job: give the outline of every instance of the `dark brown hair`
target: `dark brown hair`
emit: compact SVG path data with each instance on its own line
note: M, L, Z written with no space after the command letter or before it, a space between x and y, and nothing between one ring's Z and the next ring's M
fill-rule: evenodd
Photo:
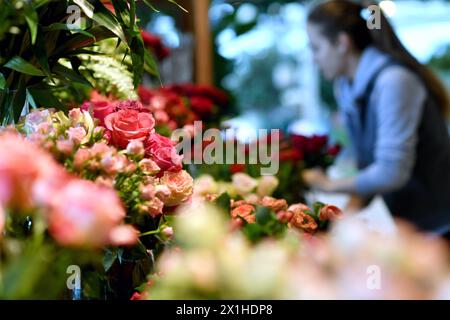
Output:
M364 5L347 0L332 0L320 4L314 7L309 13L308 18L308 22L319 25L323 35L333 42L341 32L348 34L357 50L362 51L371 44L387 54L397 61L410 69L420 77L427 89L429 93L439 106L443 114L447 115L450 108L450 99L445 87L436 75L427 67L418 62L408 51L402 44L396 35L391 25L381 11L380 16L381 28L377 29L368 29L366 20L363 17L362 12L369 4Z

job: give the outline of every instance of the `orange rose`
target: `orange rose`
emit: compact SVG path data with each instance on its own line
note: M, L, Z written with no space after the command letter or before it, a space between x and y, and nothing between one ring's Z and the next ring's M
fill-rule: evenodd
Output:
M246 217L251 215L255 212L255 208L251 205L247 204L243 204L243 205L237 207L232 210L231 214L233 218L241 217L245 219Z
M276 212L283 210L287 210L288 206L286 200L284 199L276 199L272 197L266 196L262 199L261 204L263 206L269 208Z
M294 215L292 219L291 220L291 224L296 227L304 230L307 232L313 232L319 227L314 219L314 218L309 215L302 212L297 212L299 213L294 213Z
M333 205L326 205L320 209L319 215L319 219L322 221L333 220L338 220L342 218L343 216L343 212L337 207Z

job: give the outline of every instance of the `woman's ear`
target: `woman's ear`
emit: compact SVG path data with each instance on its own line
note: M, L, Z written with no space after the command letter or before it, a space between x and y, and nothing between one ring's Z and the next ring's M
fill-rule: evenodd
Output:
M352 46L352 42L350 37L347 33L343 32L340 32L336 40L337 51L341 54L348 54L350 51Z

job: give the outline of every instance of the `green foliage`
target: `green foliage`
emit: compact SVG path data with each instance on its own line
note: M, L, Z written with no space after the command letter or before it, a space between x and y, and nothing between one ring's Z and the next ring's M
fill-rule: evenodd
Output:
M135 15L136 9L134 0L111 0L116 13L108 10L100 0L36 0L32 1L16 0L0 0L1 11L0 18L0 124L16 123L26 105L35 104L39 107L55 107L63 110L63 103L55 91L70 91L74 93L80 92L79 86L88 88L92 83L78 70L80 55L94 55L93 51L85 50L105 39L114 38L124 45L131 58L133 86L138 87L145 71L158 76L157 66L149 52L145 49ZM79 7L81 15L81 24L76 26L72 23L74 13L67 9L71 4ZM70 61L70 66L61 65L63 60Z

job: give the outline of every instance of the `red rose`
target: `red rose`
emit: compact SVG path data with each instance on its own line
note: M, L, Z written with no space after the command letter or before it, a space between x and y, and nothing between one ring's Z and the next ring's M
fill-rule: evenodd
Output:
M293 162L302 160L303 159L303 155L299 150L295 149L288 149L286 150L282 150L279 155L279 160L282 162L286 162L293 161Z
M213 111L214 104L211 100L205 97L199 96L195 96L190 99L190 105L193 111L201 115L202 116L206 116L210 115Z
M244 172L245 170L245 165L243 164L231 164L230 166L230 170L231 174L239 173L240 172Z
M115 111L114 105L106 101L86 101L80 106L81 110L92 112L93 116L99 120L99 125L104 126L104 118Z
M336 145L333 145L328 148L328 152L327 152L329 155L334 157L338 155L341 150L341 146L338 144L334 144Z
M152 98L154 97L155 93L154 91L141 85L138 88L138 95L142 103L147 105L150 104Z
M124 109L109 115L105 118L105 126L111 133L110 143L120 148L125 149L130 141L135 140L144 142L154 130L155 121L153 117L150 113L141 113L135 110Z
M166 171L172 171L176 172L182 170L182 161L183 157L177 154L177 152L174 146L175 142L167 138L156 133L152 133L146 143L146 154L158 165L161 170L160 174Z

